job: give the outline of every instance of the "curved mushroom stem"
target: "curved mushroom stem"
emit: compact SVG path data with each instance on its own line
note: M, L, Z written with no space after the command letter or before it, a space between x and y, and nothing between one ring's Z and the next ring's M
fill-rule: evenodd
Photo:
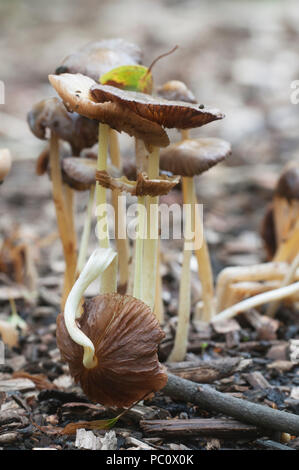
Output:
M82 312L80 307L83 294L87 288L98 276L103 275L114 261L117 255L110 247L106 248L99 248L93 252L74 285L66 301L64 313L65 325L70 336L74 342L82 346L84 350L83 359L83 365L89 369L95 367L97 364L97 359L94 355L95 349L92 342L81 330L77 325L76 318L80 317Z
M94 184L90 190L87 208L81 240L78 257L76 272L76 276L78 276L82 270L86 260L91 228L92 211L94 200L95 188Z
M107 203L106 194L107 190L98 183L100 182L96 182L96 194L97 216L97 235L99 239L100 247L107 248L110 246L108 221L107 212ZM100 171L107 170L108 141L109 139L109 125L100 123L99 126L99 145L97 165L97 170ZM117 271L116 258L113 263L111 263L109 267L102 276L100 290L101 293L109 293L116 292L117 286Z
M189 325L191 305L191 277L190 264L192 253L192 249L190 249L190 239L188 242L185 235L183 258L179 295L178 321L174 345L174 347L168 359L168 362L178 362L184 360L187 350ZM183 178L182 182L183 186L184 204L188 210L186 218L186 222L185 233L190 235L194 229L194 202L193 187L189 180L191 178Z
M285 287L281 287L277 289L262 293L248 299L244 300L239 303L232 306L224 310L218 314L212 319L212 323L229 319L236 315L240 313L264 304L275 301L283 299L291 296L299 292L299 282L297 282L292 284Z
M52 185L52 193L55 206L58 229L63 248L64 256L66 264L66 272L62 300L62 308L63 310L66 298L72 287L75 278L76 262L76 252L73 238L70 234L70 228L68 222L69 218L67 212L63 192L63 185L61 175L59 156L59 141L57 135L53 132L51 132L50 145L50 169Z
M144 280L143 301L154 311L156 282L156 272L158 244L159 232L159 214L158 209L159 197L146 196L147 212L147 236L144 241ZM159 148L156 146L148 157L148 176L151 180L159 177Z
M115 232L117 251L119 255L118 259L119 261L119 288L125 291L128 283L129 273L129 260L130 256L129 251L129 243L126 235L125 214L125 208L120 199L121 197L117 191L112 191L112 203L115 213ZM116 168L121 169L121 159L117 131L110 129L109 142L111 162Z
M298 253L291 265L283 280L280 287L284 287L289 285L293 280L296 274L296 271L298 267L299 263L299 253ZM274 316L279 306L280 302L276 301L269 305L266 313L270 316Z

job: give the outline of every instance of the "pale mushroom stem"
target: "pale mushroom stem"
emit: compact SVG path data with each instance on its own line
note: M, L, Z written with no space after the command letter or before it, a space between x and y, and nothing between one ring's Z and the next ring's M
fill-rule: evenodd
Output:
M160 245L161 245L160 239L159 237L158 244L157 263L156 284L155 296L154 313L159 322L159 324L163 324L164 322L164 307L162 297L162 282L160 270L161 262L161 249Z
M298 251L299 241L299 222L298 220L294 229L288 239L281 243L277 250L277 251L273 259L273 261L287 261L291 259L296 255Z
M121 204L119 194L117 191L112 191L112 204L114 208L115 224L115 233L118 256L119 270L119 285L120 289L126 289L128 283L129 273L129 260L130 256L129 251L129 243L126 235L125 216L125 212L126 208ZM117 133L114 129L110 129L109 144L111 162L116 168L121 169L121 158Z
M138 230L136 235L135 248L135 254L134 275L134 279L133 296L138 299L143 300L143 257L144 253L143 253L145 233L146 227L145 228L146 220L146 213L145 196L139 196L138 199L138 216L137 214Z
M94 201L95 187L94 184L90 190L87 208L81 240L80 245L77 264L76 273L76 278L80 274L85 264L87 256L88 245L90 237L91 228L92 210Z
M67 185L63 185L65 197L66 204L66 208L69 220L69 226L71 231L70 236L74 237L73 238L73 242L75 247L77 246L77 241L75 225L75 219L74 215L75 209L75 192L71 187Z
M96 181L96 194L97 216L97 234L99 241L100 248L109 248L110 244L109 237L109 232L107 210L107 200L106 196L107 190ZM108 143L109 139L109 131L110 127L106 124L99 123L99 144L97 166L97 171L106 171L107 169ZM117 291L117 261L116 257L103 274L101 280L100 293L112 293Z
M294 280L299 263L299 253L298 253L291 265L283 280L280 287L284 287L288 285ZM269 305L266 313L270 316L274 316L280 304L279 301L275 301L277 302L274 302Z
M240 313L270 302L277 301L291 296L299 292L299 281L290 285L269 291L244 300L239 303L232 306L224 310L218 314L212 319L212 323L227 320Z
M200 233L201 239L200 248L195 247L194 252L197 259L198 267L198 274L202 287L203 312L201 314L201 310L196 310L195 319L209 322L214 315L215 314L214 285L213 273L211 263L210 256L206 240L204 239L203 227L198 226L198 230ZM190 183L193 187L192 189L194 196L195 211L197 209L198 202L197 200L194 182L194 178L190 178ZM182 140L187 140L190 136L190 131L187 129L180 129ZM198 220L197 224L200 224L200 217L198 213L197 220Z
M178 321L174 345L174 347L168 359L169 362L176 362L183 361L187 352L189 324L191 305L191 278L190 263L192 254L192 250L190 247L190 239L188 242L185 235L182 270L181 275L179 295ZM185 224L185 234L191 234L194 229L194 202L193 187L189 180L191 178L183 178L182 182L183 186L184 202L184 206L187 210Z
M69 218L68 217L64 198L59 155L59 141L57 135L53 132L51 132L50 145L50 171L51 175L53 199L55 206L58 229L63 248L66 267L65 281L63 290L62 303L61 305L63 310L66 299L71 289L75 279L76 263L76 252L73 238L70 234L70 228L68 222Z
M154 311L156 282L158 241L159 235L159 214L158 209L159 197L146 196L147 218L147 236L144 241L144 278L143 301ZM159 155L160 151L158 147L154 147L153 151L150 153L148 163L148 175L149 179L154 179L159 177Z

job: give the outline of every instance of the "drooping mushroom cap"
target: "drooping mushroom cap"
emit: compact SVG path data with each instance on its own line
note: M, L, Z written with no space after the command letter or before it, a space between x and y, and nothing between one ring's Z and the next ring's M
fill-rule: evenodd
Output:
M275 190L275 196L287 199L290 203L293 200L299 200L299 165L294 165L293 165L286 169L281 175L277 183Z
M9 172L11 168L11 158L10 151L7 149L0 149L0 183L2 183Z
M61 75L50 75L49 80L51 84L60 96L69 110L76 112L91 119L95 119L100 122L107 124L112 128L120 132L123 131L139 139L143 140L146 145L151 145L161 147L165 147L170 143L167 135L163 128L158 124L145 119L134 112L118 103L114 103L110 102L102 103L97 102L92 96L90 92L92 86L96 85L96 82L87 76L80 74L63 74Z
M222 119L224 116L218 109L208 109L200 105L177 101L169 101L162 98L157 98L147 94L119 89L108 85L94 84L91 88L91 94L95 101L99 103L111 102L119 104L146 119L167 128L171 128L188 129L202 126L216 120Z
M161 150L160 157L160 167L162 170L169 171L174 174L180 175L186 177L192 177L196 175L199 175L223 160L231 153L231 147L229 143L221 139L215 138L201 138L199 139L188 139L172 144L165 149Z
M74 53L66 57L63 61L60 67L56 68L56 74L67 73L80 73L98 81L100 76L114 68L124 65L132 65L141 64L142 58L141 50L134 44L118 38L89 43Z
M62 169L62 173L64 182L74 189L80 191L84 191L90 189L90 187L96 183L96 160L88 158L66 157L61 161Z
M41 139L46 139L46 130L49 129L54 132L62 139L70 143L73 150L73 155L78 155L82 149L90 147L96 143L98 139L98 123L95 121L87 118L76 113L71 113L67 111L62 101L55 97L38 102L27 115L27 120L31 130L35 136Z
M82 365L83 348L74 342L70 337L66 329L63 314L59 315L57 319L57 343L61 353L62 359L68 362L71 374L80 385L89 399L107 406L129 406L149 393L157 391L164 387L167 381L167 376L163 368L158 361L157 352L158 345L164 336L153 313L147 305L131 296L113 293L101 295L85 302L83 315L77 320L81 329L94 344L98 364L94 368L88 369Z
M179 101L193 103L197 103L197 101L191 90L190 91L184 82L176 80L170 80L162 85L157 91L159 96L165 99L173 101Z

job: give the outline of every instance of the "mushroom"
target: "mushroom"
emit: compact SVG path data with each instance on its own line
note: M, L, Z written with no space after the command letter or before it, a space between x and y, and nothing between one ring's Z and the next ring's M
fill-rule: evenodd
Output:
M157 357L157 348L164 335L155 317L148 306L141 301L131 296L114 293L102 294L85 302L81 316L79 307L81 298L89 284L106 270L113 261L115 254L111 248L98 248L91 256L73 287L66 303L64 315L60 314L57 319L57 343L63 359L68 362L71 374L80 385L89 399L107 406L129 406L133 403L142 399L145 395L159 390L165 386L167 381L167 376Z
M273 211L277 244L277 251L274 257L274 261L292 261L298 252L299 236L299 164L293 164L287 167L280 177L276 186L273 203Z
M130 65L141 64L142 58L142 54L140 48L134 44L119 38L94 42L90 42L74 53L67 56L56 70L55 74L70 73L80 73L98 81L101 75L102 75L114 68L124 65Z
M3 182L7 175L10 171L11 167L11 158L10 151L7 149L0 149L0 184L3 183Z
M205 321L210 321L214 310L213 301L213 279L207 246L204 241L199 219L194 181L194 177L201 174L226 158L231 153L231 148L229 143L220 139L212 138L201 138L184 140L171 145L166 149L161 152L161 168L165 170L170 171L183 177L183 197L184 207L190 207L192 212L187 215L186 224L192 224L185 228L189 234L193 231L195 244L194 249L198 263L199 276L202 284L204 311L204 317ZM192 253L192 249L188 248L189 243L185 240L183 262L180 290L180 296L178 318L178 325L174 348L169 360L173 361L182 360L186 354L190 308L190 261ZM190 221L187 219L189 214Z
M81 73L97 81L111 70L123 66L133 66L141 64L142 56L140 48L134 44L119 38L88 43L77 52L70 55L63 61L61 66L56 70L56 74L67 73ZM128 241L126 237L119 237L118 234L124 232L124 218L125 220L124 209L119 199L112 191L112 202L115 213L116 237L117 251L122 254L119 258L119 290L125 290L128 279L129 251ZM121 169L121 161L117 133L114 129L110 128L108 138L111 161L114 166ZM97 194L100 190L97 187Z

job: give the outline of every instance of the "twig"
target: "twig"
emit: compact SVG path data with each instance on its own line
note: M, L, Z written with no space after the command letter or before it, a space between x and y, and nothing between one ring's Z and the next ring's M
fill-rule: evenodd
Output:
M269 407L236 398L217 391L208 385L199 385L193 382L168 374L168 381L166 385L163 389L163 393L173 398L193 403L205 408L236 418L242 422L256 425L260 427L289 433L293 435L299 435L299 416L289 413L283 411L275 410Z

